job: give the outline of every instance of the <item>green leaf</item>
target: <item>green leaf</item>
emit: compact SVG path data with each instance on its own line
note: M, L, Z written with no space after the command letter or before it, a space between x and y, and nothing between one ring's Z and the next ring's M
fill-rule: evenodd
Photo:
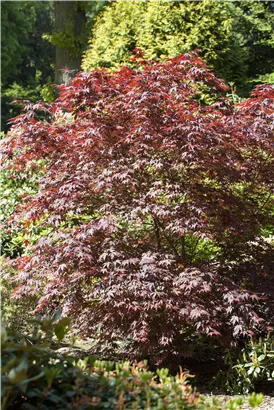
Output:
M60 369L56 368L46 368L44 371L47 380L48 388L50 388L52 384L52 383L56 376L60 371Z
M248 375L252 374L254 372L255 368L255 367L256 366L252 365L247 372Z
M59 342L59 343L63 340L65 336L69 331L69 327L68 327L71 321L71 319L69 318L63 318L55 325L54 330L55 334Z
M15 384L25 379L26 379L27 375L26 371L23 369L19 371L15 369L11 369L11 371L9 373L8 378L11 384Z
M61 400L62 402L61 398L54 394L50 394L52 395L48 396L48 400L54 403L59 403Z

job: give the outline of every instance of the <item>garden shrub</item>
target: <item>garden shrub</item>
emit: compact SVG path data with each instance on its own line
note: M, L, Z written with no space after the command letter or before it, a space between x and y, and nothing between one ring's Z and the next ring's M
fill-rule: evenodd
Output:
M39 232L39 229L33 229L33 227L23 233L20 228L16 227L11 224L5 222L14 212L22 197L35 194L37 192L36 181L41 173L29 173L27 172L10 175L8 171L1 169L1 215L0 219L2 228L1 231L1 252L2 256L0 260L1 266L1 316L6 325L9 329L20 330L26 329L27 321L31 316L39 299L39 295L27 296L23 298L11 298L14 287L12 280L16 273L15 269L7 263L5 258L15 258L23 254L27 244L36 242L38 237L42 236L43 232Z
M242 349L234 351L227 351L225 358L227 369L219 371L213 383L218 385L224 389L229 393L236 394L248 393L252 391L261 391L264 393L274 393L274 342L273 335L269 334L267 336L249 340Z
M74 329L82 335L92 335L101 342L126 343L129 357L148 358L155 363L173 358L177 361L190 354L196 341L206 336L215 344L229 346L254 334L259 334L273 325L273 266L274 262L273 243L267 237L273 234L273 206L274 157L273 146L274 86L258 85L250 98L235 107L224 95L227 88L194 52L159 63L146 61L136 49L136 63L140 63L140 69L123 68L115 73L100 70L79 74L67 85L60 86L60 97L51 104L26 104L24 113L14 119L12 134L4 140L4 151L10 173L17 173L36 166L38 160L44 159L45 170L38 182L38 192L23 199L9 222L24 231L32 227L47 230L47 235L29 245L23 256L13 262L17 269L15 297L42 294L36 309L49 312L60 308L64 315L72 316ZM49 120L38 119L35 113L44 110Z
M31 172L22 172L11 175L7 170L1 169L1 215L0 219L2 228L1 231L1 252L2 256L0 260L1 266L1 316L9 329L20 330L26 329L28 319L30 319L39 299L39 295L27 295L23 298L11 298L13 292L14 286L12 279L16 274L16 270L6 262L7 257L12 259L22 255L26 247L30 243L35 243L37 239L48 233L36 227L30 226L28 230L22 231L20 227L4 222L14 213L16 208L24 196L32 195L37 192L37 180L41 175L41 171ZM39 168L39 163L36 167Z
M25 335L18 332L11 332L7 333L3 327L1 335L2 349L2 410L16 409L21 410L75 409L79 410L115 408L120 410L131 409L152 409L165 410L169 409L206 410L240 409L244 399L238 398L225 404L215 399L208 401L190 388L187 383L188 376L182 372L176 377L169 376L167 369L159 369L156 374L148 370L144 362L134 366L128 362L116 363L97 361L92 356L80 361L76 356L61 353L59 349L53 351L52 344L57 339L59 346L68 332L70 319L66 318L59 318L57 313L53 318L46 317L42 320L35 319L37 325L32 334ZM262 400L262 396L258 395L249 399L254 409Z
M213 65L218 74L220 69L222 75L226 74L231 81L239 78L244 79L247 71L246 62L248 55L247 49L240 44L240 38L235 35L233 29L236 12L231 5L224 3L214 3L209 1L199 2L189 2L185 3L160 1L154 2L139 1L138 3L125 3L121 1L117 1L104 9L98 17L90 39L90 46L83 58L83 68L88 71L98 67L118 68L122 64L130 64L131 51L137 47L144 50L148 59L160 60L169 57L174 57L182 53L198 48L202 49L207 63Z

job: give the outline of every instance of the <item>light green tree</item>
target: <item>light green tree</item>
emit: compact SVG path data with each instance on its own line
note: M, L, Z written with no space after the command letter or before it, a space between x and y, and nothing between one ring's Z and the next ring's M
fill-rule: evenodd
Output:
M197 48L201 50L201 54L217 75L229 82L236 83L238 93L246 94L252 86L251 82L260 75L265 75L274 71L271 67L274 62L273 21L274 15L272 2L250 1L246 2L228 1L134 1L118 1L113 2L100 13L92 33L88 50L84 55L82 67L87 71L99 67L107 67L111 69L116 69L122 64L133 65L130 61L133 49L138 48L144 50L146 58L159 60L177 55Z
M121 64L128 63L134 48L140 48L144 50L147 58L159 60L168 57L173 57L181 53L198 48L202 50L202 55L218 74L230 80L245 75L246 68L245 61L247 54L246 49L240 47L238 38L233 31L233 19L231 13L231 6L228 2L196 1L179 2L175 1L143 1L133 2L115 1L100 15L94 28L90 44L90 49L86 52L83 62L83 69L89 70L98 66L116 68Z

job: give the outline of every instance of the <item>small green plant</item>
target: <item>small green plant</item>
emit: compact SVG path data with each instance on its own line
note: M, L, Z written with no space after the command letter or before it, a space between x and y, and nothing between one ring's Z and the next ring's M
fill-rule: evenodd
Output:
M2 273L0 281L1 289L1 317L8 331L24 331L24 332L29 330L29 322L34 316L33 312L37 303L39 295L27 295L23 298L19 299L11 297L14 287L13 279L17 272L12 266L8 264L3 255L0 259L1 269L1 273Z
M263 394L257 394L253 392L251 396L249 397L248 402L249 403L251 407L256 409L262 402L263 400L263 396L264 398Z
M274 342L273 335L268 334L265 338L260 338L257 340L250 339L243 349L234 351L228 350L227 351L224 359L227 369L220 370L211 385L211 387L216 387L224 389L229 393L236 394L244 394L265 389L268 389L268 383L270 384L270 388L273 389L274 385ZM252 401L254 396L252 395L250 399Z
M251 339L244 349L242 349L240 358L238 359L238 363L232 367L236 370L237 378L237 382L241 387L243 392L247 393L253 390L256 386L256 382L261 381L274 381L274 340L272 335L268 334L266 338L260 338L259 340L255 341Z

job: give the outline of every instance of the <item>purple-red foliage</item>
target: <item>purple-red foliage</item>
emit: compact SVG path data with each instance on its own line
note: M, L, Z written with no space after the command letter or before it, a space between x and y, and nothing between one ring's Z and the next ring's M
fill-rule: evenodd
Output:
M273 254L267 241L263 240L260 230L273 224L273 169L274 85L258 85L251 97L235 108L223 95L227 88L205 65L194 52L161 63L145 62L142 71L123 68L115 74L102 70L79 74L67 85L60 86L60 97L52 104L26 105L24 113L15 118L11 136L5 143L8 167L15 172L37 165L37 160L45 159L45 172L39 183L39 191L35 196L25 198L14 216L12 223L37 224L50 230L48 237L43 237L29 251L29 255L19 258L16 262L18 268L16 296L33 293L42 294L37 310L62 308L63 312L74 317L75 326L85 335L98 335L104 340L128 339L132 352L159 360L169 354L185 355L187 351L186 341L189 336L209 335L216 340L230 341L269 326L273 317ZM45 111L50 120L36 118L35 110ZM205 247L213 247L206 257Z

